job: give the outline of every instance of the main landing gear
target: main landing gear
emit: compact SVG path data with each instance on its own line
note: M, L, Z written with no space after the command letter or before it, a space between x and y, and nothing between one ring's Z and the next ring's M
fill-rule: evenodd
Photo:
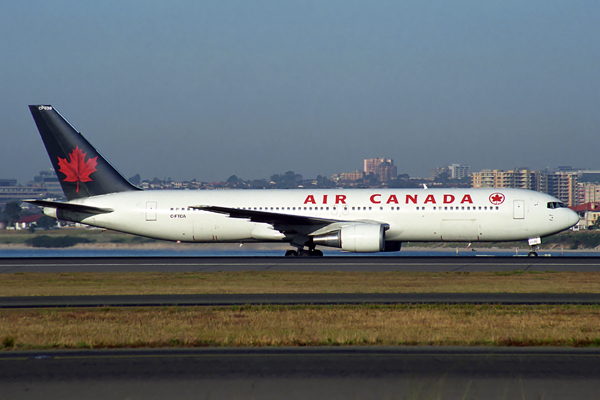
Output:
M323 252L319 250L313 249L306 250L304 249L300 249L300 247L297 251L295 250L290 250L286 251L285 256L288 257L298 257L296 256L305 257L321 257L323 256Z
M288 257L323 257L323 252L315 249L316 245L311 237L305 235L299 234L294 236L290 243L290 245L296 248L296 250L290 250L286 251L285 256Z
M539 244L541 244L541 238L537 237L538 238L533 238L528 240L528 243L530 247L530 250L528 254L529 257L538 257L537 251L539 247Z

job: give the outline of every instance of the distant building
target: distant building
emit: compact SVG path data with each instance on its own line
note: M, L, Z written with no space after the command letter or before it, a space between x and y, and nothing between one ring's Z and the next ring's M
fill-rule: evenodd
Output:
M466 165L458 164L452 164L440 167L430 170L429 176L430 180L434 180L438 177L443 174L447 174L448 178L455 179L461 179L467 177L471 175L470 170L470 166Z
M19 230L26 229L30 228L33 225L44 215L42 214L37 214L35 215L30 215L20 218L15 224L15 229Z
M62 189L59 179L56 174L54 170L50 169L52 170L40 171L39 175L35 176L33 182L27 186L37 186L46 188L49 197L60 197L64 195Z
M500 170L495 170L485 169L479 172L472 173L472 186L475 188L511 188L532 189L536 186L535 173L527 168L516 168L513 170L506 171Z
M589 229L590 226L594 225L596 221L600 215L600 204L591 202L592 203L588 203L577 205L578 206L569 207L579 215L580 220L576 228L583 229Z
M448 166L444 166L442 167L438 167L434 169L430 170L429 177L430 180L434 180L438 177L443 174L447 174L447 176L450 176L450 172Z
M448 168L450 172L450 177L454 179L461 179L470 176L470 166L466 165L454 164L450 164Z
M353 171L355 172L344 173L340 173L338 176L340 181L347 182L353 182L364 179L364 172L362 171Z
M600 203L600 184L595 182L577 182L577 204L596 203Z
M0 179L0 203L5 203L27 199L38 199L47 197L47 189L42 187L28 186L17 186L17 179Z
M557 198L569 206L575 206L577 203L577 192L578 174L575 172L557 172L553 173L542 173L541 179L542 181L546 180L546 186L540 185L540 191L547 193Z
M397 167L393 165L393 160L384 158L375 158L371 159L364 159L364 175L367 176L370 174L374 174L380 182L384 182L388 181L397 177Z
M0 187L10 187L17 186L17 180L15 179L4 179L0 178Z
M486 169L472 174L472 186L475 188L516 188L532 190L547 193L557 198L569 206L574 206L578 203L578 199L581 197L578 190L578 172L562 172L532 171L527 168L515 168L517 169L507 171Z

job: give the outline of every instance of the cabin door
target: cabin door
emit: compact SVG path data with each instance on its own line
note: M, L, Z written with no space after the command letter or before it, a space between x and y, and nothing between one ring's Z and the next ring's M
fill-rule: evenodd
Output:
M146 221L156 221L157 219L157 202L146 202Z
M525 217L525 213L524 200L514 200L513 207L513 218L516 219L524 219Z

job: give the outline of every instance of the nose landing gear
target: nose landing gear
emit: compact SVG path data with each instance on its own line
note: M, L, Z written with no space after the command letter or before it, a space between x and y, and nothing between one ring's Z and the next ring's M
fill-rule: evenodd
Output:
M537 252L538 248L541 243L541 239L542 238L538 237L536 238L532 238L528 240L528 243L530 247L530 250L528 254L529 257L536 257L538 256Z

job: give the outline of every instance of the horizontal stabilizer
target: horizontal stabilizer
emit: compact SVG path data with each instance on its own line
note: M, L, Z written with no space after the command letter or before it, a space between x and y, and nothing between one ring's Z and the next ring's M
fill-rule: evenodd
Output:
M58 210L62 210L80 213L93 214L101 214L110 213L114 211L113 209L96 207L77 204L70 203L49 201L41 200L26 200L24 201L38 206L50 208L54 208Z

